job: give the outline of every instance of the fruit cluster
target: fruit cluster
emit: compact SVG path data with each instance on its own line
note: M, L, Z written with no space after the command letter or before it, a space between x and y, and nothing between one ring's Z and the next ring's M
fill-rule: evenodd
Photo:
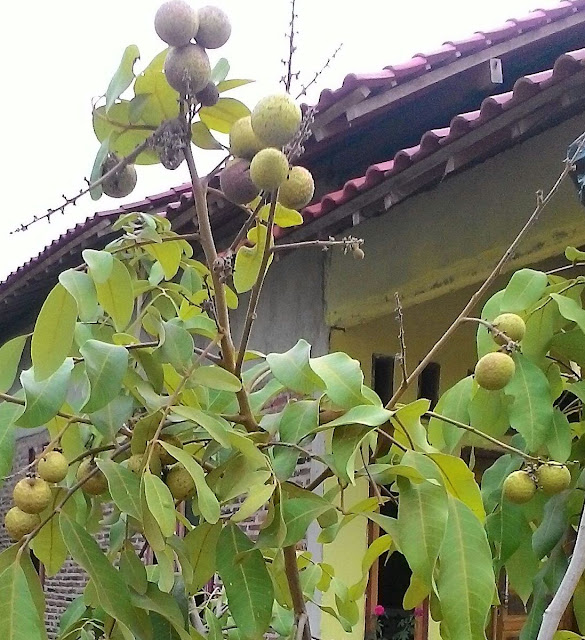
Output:
M571 484L571 475L569 470L565 465L549 462L539 466L535 469L529 468L512 472L505 479L503 485L503 497L516 504L522 504L530 501L538 489L542 490L545 494L551 496L566 490Z

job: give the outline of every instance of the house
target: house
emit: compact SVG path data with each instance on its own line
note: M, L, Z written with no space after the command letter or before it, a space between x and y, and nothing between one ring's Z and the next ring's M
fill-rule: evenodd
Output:
M585 0L566 0L552 8L540 10L464 40L447 42L437 51L418 54L408 61L368 75L348 75L340 89L324 91L318 101L313 135L300 162L312 170L317 186L315 201L303 211L304 224L292 230L277 230L278 243L350 235L365 239L366 258L359 262L334 251L324 253L313 248L284 252L269 273L252 338L252 346L266 352L288 349L301 336L312 344L314 354L341 349L361 361L365 373L382 398L389 398L400 373L393 363L400 350L394 295L399 292L404 315L408 367L418 363L497 262L535 207L537 191L551 187L562 169L567 147L585 128ZM122 213L137 211L165 213L176 230L192 230L193 211L188 184L138 202L98 214L73 228L0 284L0 333L7 338L30 330L37 310L62 269L77 265L84 247L101 248L113 235L110 223ZM548 271L564 263L559 257L567 245L585 246L585 215L570 181L565 181L494 287L499 289L509 272L525 265ZM418 389L411 390L409 400L418 393L433 399L475 365L473 326L462 327L456 347L447 346L421 375ZM389 608L399 608L401 583L396 576L389 590L386 571L382 565L372 572L367 603L361 604L362 620L353 633L345 636L335 620L324 614L313 626L322 640L344 637L361 638L373 629L372 606L379 602ZM352 585L361 574L360 556L374 532L357 519L343 530L335 542L324 549L323 560L334 566L339 577ZM516 639L523 616L512 599L494 614L493 639ZM221 244L227 245L242 218L220 199L212 201L214 231ZM63 574L46 583L51 616L59 609L63 588L77 589L83 578L69 565ZM42 444L44 433L22 434L18 441L18 463L25 462ZM416 622L416 640L440 637L426 611ZM369 495L366 483L351 489L356 500ZM404 567L391 566L397 576L408 577ZM8 483L2 491L2 506L6 505ZM234 313L236 331L242 314Z

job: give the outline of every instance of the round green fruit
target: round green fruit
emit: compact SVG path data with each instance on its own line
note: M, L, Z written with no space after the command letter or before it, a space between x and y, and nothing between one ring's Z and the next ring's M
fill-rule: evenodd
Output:
M86 480L85 480L81 487L84 492L89 495L100 495L106 492L108 488L107 479L101 470L99 470L93 475ZM78 482L83 480L92 472L96 469L95 461L86 459L79 465L76 476Z
M167 80L171 87L183 95L194 95L205 88L210 81L211 73L211 66L205 49L198 44L190 43L183 47L171 47L166 57L163 69Z
M281 147L291 141L299 129L302 118L301 110L287 94L278 94L265 97L260 100L252 112L251 117L252 128L258 137L268 146Z
M493 352L485 355L477 362L475 369L475 378L478 385L487 390L499 390L505 387L511 380L515 372L515 365L514 361L509 355L499 352Z
M166 478L166 483L174 499L178 501L182 501L194 495L195 487L193 479L183 465L175 465L169 472Z
M547 495L553 495L561 492L565 490L570 486L571 480L571 475L569 470L565 465L548 463L540 466L536 470L536 477L538 485Z
M135 454L128 459L127 464L128 469L134 473L140 474L142 471L144 456L143 454ZM159 475L162 471L162 466L161 461L155 451L150 460L149 468L152 474Z
M286 179L280 186L278 196L278 201L286 208L297 210L301 209L307 205L312 199L314 194L314 181L311 173L303 167L297 166L291 168Z
M159 458L162 464L168 466L174 464L176 460L158 441L155 446L155 453ZM179 438L173 435L164 434L158 439L182 450L183 444Z
M198 13L191 7L189 3L182 0L170 0L160 6L155 15L154 25L156 33L163 41L172 46L179 47L187 45L196 35L199 27L199 20Z
M26 535L30 533L41 523L40 515L27 513L17 507L13 507L5 514L5 527L10 537L15 541L19 541Z
M504 313L495 318L492 323L494 327L506 335L511 340L515 342L520 342L524 337L526 330L526 326L524 320L516 314L510 313ZM494 339L498 344L503 345L507 343L506 339L500 335L494 335Z
M528 473L522 470L513 472L507 476L503 484L503 494L506 499L516 504L522 504L528 502L534 495L536 491L536 484Z
M196 37L197 43L208 49L215 49L224 45L228 40L231 34L231 24L227 15L220 9L214 6L203 6L198 12L199 28Z
M286 179L289 168L288 161L285 155L277 149L273 148L267 148L258 152L254 157L250 165L250 176L252 181L258 189L270 192L272 192L279 188Z
M128 196L134 189L137 183L137 173L134 165L127 165L103 181L101 186L104 193L108 196L114 198L122 198ZM102 175L104 175L118 164L119 160L116 156L110 155L103 164L102 169Z
M51 489L48 483L41 478L25 478L19 481L15 486L13 492L13 499L16 506L22 511L29 514L37 514L45 510L51 502L52 496Z
M56 483L60 482L65 479L68 471L68 462L66 458L61 452L53 450L49 452L38 461L37 470L40 477L47 482Z
M246 116L236 121L232 126L230 130L229 137L230 151L232 155L239 158L243 158L251 160L265 145L261 142L252 129L251 120L250 116Z
M217 104L219 100L219 94L218 90L216 86L213 82L209 82L204 89L197 93L196 96L197 101L203 106L209 107Z
M259 195L259 189L251 180L249 171L250 163L246 160L240 158L236 158L228 163L219 176L221 190L228 200L236 204L246 204L250 202Z

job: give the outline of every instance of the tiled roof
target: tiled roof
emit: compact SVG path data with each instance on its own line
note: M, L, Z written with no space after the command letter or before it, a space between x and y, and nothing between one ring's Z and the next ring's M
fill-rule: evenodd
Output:
M458 139L475 130L507 111L530 99L548 88L561 82L584 68L585 64L585 48L562 55L557 60L553 69L521 78L517 80L512 91L486 98L478 110L457 115L452 119L448 127L428 131L424 133L418 145L411 148L400 150L390 160L370 165L364 175L348 181L339 190L326 194L317 202L305 208L302 213L306 223L320 217L384 181L396 175Z
M429 71L446 65L462 57L481 51L501 41L508 40L529 31L533 31L547 24L564 18L585 8L585 0L564 0L558 4L549 8L536 10L523 17L509 20L499 27L484 31L480 31L465 39L445 42L438 50L415 54L411 59L399 64L386 66L382 71L376 73L360 74L353 73L346 75L341 87L336 89L325 89L321 92L317 105L317 111L323 111L359 87L365 87L371 90L395 86L413 79Z

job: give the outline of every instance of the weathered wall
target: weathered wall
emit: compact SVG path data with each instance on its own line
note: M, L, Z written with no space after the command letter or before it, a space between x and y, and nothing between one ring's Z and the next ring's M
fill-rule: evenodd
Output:
M364 238L366 257L362 262L354 262L336 252L330 252L325 281L326 321L331 326L350 326L388 314L394 306L394 292L399 291L405 306L411 306L462 288L485 278L534 209L537 189L549 189L561 171L567 147L585 128L585 118L579 116L522 143L461 174L448 178L433 189L415 196L393 207L383 215L366 221L351 230L354 235ZM566 180L508 266L507 271L515 270L519 265L536 262L562 252L566 244L585 244L585 211L579 203L570 180Z

